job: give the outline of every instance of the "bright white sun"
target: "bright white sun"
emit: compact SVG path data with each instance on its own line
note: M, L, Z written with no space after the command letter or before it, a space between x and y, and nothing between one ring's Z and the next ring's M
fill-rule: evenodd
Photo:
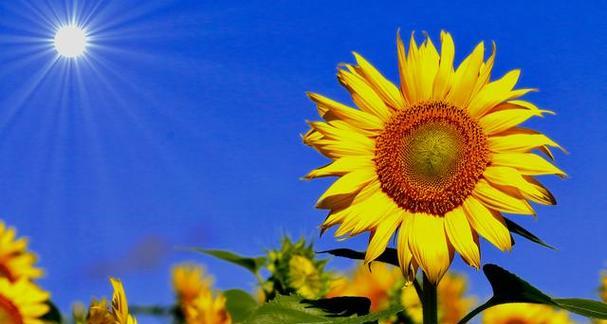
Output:
M85 52L87 45L87 36L85 31L77 26L73 25L67 25L67 26L60 27L55 35L54 42L55 47L57 51L61 56L69 58L74 58L80 56Z

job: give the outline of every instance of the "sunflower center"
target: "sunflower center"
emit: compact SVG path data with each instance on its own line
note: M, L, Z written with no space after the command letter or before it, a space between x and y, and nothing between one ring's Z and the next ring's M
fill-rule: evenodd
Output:
M23 324L23 320L21 315L17 307L13 303L6 299L2 296L0 296L0 323L13 324Z
M441 215L461 205L471 193L489 162L486 137L479 125L460 108L441 102L428 102L415 105L398 113L386 124L385 130L377 137L375 163L382 190L394 200L400 207L413 212L420 212Z
M446 125L435 122L430 122L417 128L411 132L409 141L403 148L401 154L401 158L404 162L405 171L413 178L418 178L419 181L435 182L439 182L452 172L458 160L460 151L461 141L455 128L450 125Z

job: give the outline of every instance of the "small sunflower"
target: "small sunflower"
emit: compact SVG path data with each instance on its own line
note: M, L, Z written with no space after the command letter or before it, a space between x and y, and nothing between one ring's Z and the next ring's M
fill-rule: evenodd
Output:
M194 299L195 299L202 294L210 291L213 284L213 279L205 274L204 270L201 266L196 264L187 263L173 267L172 272L172 280L173 288L181 305L186 305L192 303Z
M220 294L214 297L209 291L200 295L187 305L184 311L185 320L187 324L228 324L232 323L231 317L226 308L226 301L224 296Z
M133 316L129 314L128 303L125 291L121 281L111 277L110 281L114 291L112 299L111 306L109 306L107 300L104 299L100 300L94 300L89 307L87 318L87 324L137 324L137 320Z
M191 263L186 263L173 267L172 276L173 287L178 299L180 309L186 323L191 324L224 324L231 323L231 318L225 306L225 297L220 294L215 294L212 290L213 278L206 274L202 266Z
M17 238L16 228L8 227L4 222L0 221L0 277L4 277L13 282L23 278L28 280L37 279L43 275L43 270L34 266L37 261L37 256L28 250L28 242L26 237Z
M383 263L375 262L368 267L364 265L357 266L350 277L342 277L335 279L327 296L327 297L348 296L356 296L367 297L371 302L371 310L373 312L385 309L391 304L391 300L395 294L399 291L402 284L402 276L398 268L387 265Z
M515 303L511 303L509 304L504 304L489 308L482 313L483 314L482 323L487 324L510 324L514 323L519 324L571 324L576 322L571 320L567 312L563 310L558 310L550 306L539 304Z
M317 207L330 210L322 226L324 230L339 223L335 236L352 236L369 231L371 236L365 259L368 264L382 254L393 234L398 231L397 247L400 266L407 279L411 281L419 265L433 283L437 283L448 269L456 251L473 267L480 268L479 234L503 251L512 249L512 241L502 213L535 215L529 201L547 205L555 205L555 198L534 177L540 175L566 176L564 172L533 152L537 149L552 158L551 148L560 148L556 143L541 133L518 126L525 121L548 112L519 98L535 89L514 89L520 74L519 70L510 71L496 81L490 81L495 55L495 46L488 60L484 59L485 48L482 42L454 69L454 43L449 33L442 32L440 55L428 36L419 47L412 34L407 54L403 42L397 37L398 60L401 83L400 88L391 83L360 55L354 53L357 65L345 65L338 73L339 82L350 92L358 110L315 93L309 94L323 120L309 123L311 129L303 137L304 142L332 160L330 164L312 171L305 177L312 178L331 176L339 177L318 200Z
M26 279L22 279L12 282L5 278L0 278L0 323L7 324L43 324L44 322L41 318L50 310L47 302L50 296L48 292L44 291L37 286Z
M293 243L289 238L285 237L280 250L272 250L268 252L268 263L267 268L272 276L262 286L267 300L273 299L276 294L287 294L296 293L305 298L315 299L323 296L328 292L329 286L329 275L324 269L327 260L317 260L311 244L307 245L303 239Z

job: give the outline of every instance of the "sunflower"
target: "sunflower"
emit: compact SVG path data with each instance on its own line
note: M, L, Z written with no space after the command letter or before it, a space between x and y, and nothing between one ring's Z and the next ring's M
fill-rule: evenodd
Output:
M392 298L398 292L401 285L402 276L398 268L386 265L385 263L375 262L368 267L364 265L357 266L350 277L339 277L333 280L331 287L327 297L348 296L356 296L367 297L371 302L371 306L370 310L373 312L385 309L389 306Z
M482 313L483 314L482 323L493 324L571 324L576 322L571 320L567 312L563 310L558 310L550 306L539 304L515 303L508 304L504 304L489 308Z
M5 278L0 278L0 323L7 324L43 324L44 322L41 318L50 310L47 302L50 296L48 292L44 291L28 280L22 279L12 282Z
M220 294L214 297L210 291L200 295L187 306L184 311L184 315L186 323L191 324L228 324L232 323L231 317L226 308L226 300L224 296Z
M172 278L173 288L179 300L180 305L186 305L191 303L200 295L210 290L213 283L213 279L205 274L204 270L201 266L194 264L181 264L172 268Z
M173 267L172 276L173 287L178 299L180 309L186 323L191 324L224 324L231 323L231 318L225 306L226 301L224 296L220 294L215 294L212 290L213 282L213 278L206 274L202 266L191 263L186 263Z
M109 278L114 291L110 308L106 299L98 300L93 300L89 308L87 319L87 324L137 324L137 320L133 316L129 314L128 303L125 291L121 281L113 278Z
M35 266L37 259L36 255L27 249L28 245L27 237L16 238L16 229L12 227L8 227L4 222L0 221L0 277L4 277L13 282L22 278L30 280L39 278L43 275L43 271Z
M495 81L489 81L495 55L495 45L488 59L484 59L485 46L482 42L454 69L454 44L450 34L442 31L440 55L428 35L419 47L412 33L407 54L401 38L397 37L398 60L401 83L399 88L386 79L364 58L354 52L357 65L346 65L338 71L338 80L350 93L358 109L350 107L315 93L308 93L323 120L309 123L311 128L303 137L304 142L332 160L330 164L312 171L305 177L312 178L331 176L339 177L318 200L316 207L330 211L322 226L323 231L332 226L340 225L335 233L337 237L352 236L368 231L371 235L364 262L371 262L384 251L392 235L398 231L396 242L400 266L408 280L412 280L417 268L421 267L431 282L437 283L449 267L456 251L473 267L480 268L479 234L503 251L512 249L512 241L502 213L535 215L529 201L547 205L555 204L554 196L533 177L543 175L565 176L564 172L533 151L538 149L552 158L551 148L560 146L544 135L518 125L535 116L543 116L547 111L519 98L535 89L514 89L521 71L514 69Z
M270 276L262 286L266 300L271 300L278 294L286 295L295 293L305 298L314 299L320 298L328 292L329 286L329 275L325 270L327 260L318 260L311 244L307 244L305 240L301 239L295 242L291 241L288 237L284 237L280 249L272 250L268 251L268 262L267 266Z

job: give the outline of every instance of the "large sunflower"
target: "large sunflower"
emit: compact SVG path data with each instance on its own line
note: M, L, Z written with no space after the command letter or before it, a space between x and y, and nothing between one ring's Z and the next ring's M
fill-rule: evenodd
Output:
M0 277L6 278L10 281L14 282L22 278L30 280L40 278L43 274L42 269L36 267L37 256L28 250L28 243L27 238L22 237L18 239L15 228L6 226L4 222L0 220Z
M45 322L41 319L49 310L49 305L46 303L49 298L49 293L41 289L26 279L22 279L12 282L5 278L0 278L0 323L7 324L42 324Z
M552 158L550 147L560 147L543 134L517 126L533 116L542 116L545 112L529 102L517 99L535 89L514 89L521 71L514 69L495 81L489 81L495 55L495 45L488 59L484 60L485 49L482 42L454 69L454 44L450 34L442 31L440 55L428 36L419 47L412 34L407 54L402 40L397 39L399 69L401 81L400 89L389 81L361 56L354 53L358 65L345 65L338 73L339 82L350 92L358 110L315 93L309 93L324 121L310 122L311 130L304 135L304 142L334 161L310 172L306 178L333 176L339 177L318 200L317 207L330 210L322 230L340 223L335 236L351 236L367 231L371 233L365 261L370 262L378 257L385 249L391 236L398 230L397 245L400 266L407 278L412 279L419 265L433 283L438 282L448 268L456 251L474 268L480 267L479 234L502 250L511 250L512 241L502 213L533 215L534 211L528 201L550 205L556 203L549 191L536 180L533 176L552 174L564 177L565 173L532 151L540 150Z

